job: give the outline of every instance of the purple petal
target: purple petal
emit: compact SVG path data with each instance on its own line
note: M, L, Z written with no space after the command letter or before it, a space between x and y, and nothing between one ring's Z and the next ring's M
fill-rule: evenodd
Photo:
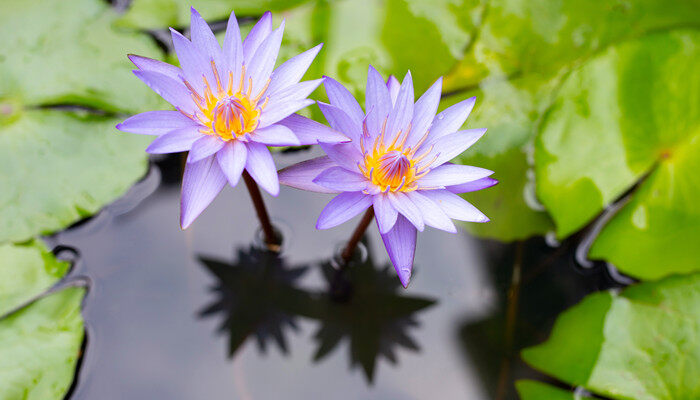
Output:
M404 216L399 216L392 230L385 234L381 235L389 256L403 286L407 287L411 276L415 251L417 233L415 228Z
M289 86L271 96L269 101L263 110L261 117L260 127L263 128L279 121L299 110L298 105L305 104L302 108L306 106L309 102L313 105L313 101L306 98L322 83L323 79L307 81Z
M208 62L214 61L221 79L223 79L227 74L223 67L223 57L222 50L215 36L207 23L195 9L191 6L191 17L190 34L193 44L205 57ZM209 82L212 84L215 82Z
M457 156L466 150L479 140L484 135L487 130L485 129L472 129L460 131L441 137L434 145L432 153L438 156L431 162L431 169L441 165ZM427 159L431 159L432 156L428 156Z
M269 35L272 31L272 14L267 10L248 34L243 43L243 48L244 64L247 65L249 64L256 51L261 44Z
M329 189L344 192L350 192L361 191L365 189L368 182L366 177L357 173L351 172L341 167L331 167L320 173L312 182Z
M279 171L279 180L281 184L303 190L324 193L339 193L339 191L329 189L316 184L313 181L320 173L329 168L337 166L330 158L326 156L315 158L290 166Z
M188 157L187 162L190 163L196 162L213 155L223 148L226 143L217 136L204 135L192 144Z
M421 96L415 104L410 135L406 142L406 146L413 147L426 133L434 119L437 111L441 95L442 81L442 76Z
M468 117L474 106L476 98L472 97L451 106L440 113L434 118L430 133L429 142L434 142L441 137L455 132L460 129Z
M278 122L278 124L285 126L293 131L299 140L301 145L310 145L317 144L321 142L326 143L341 143L350 141L350 139L341 133L330 128L323 124L297 114L293 114Z
M388 77L387 84L386 84L389 91L390 97L393 105L394 104L395 104L397 99L400 87L400 84L396 77L392 75Z
M179 68L173 65L167 63L152 59L135 55L129 55L128 57L137 68L141 70L156 72L167 76L179 82L184 75L183 71Z
M406 75L400 88L396 101L396 103L390 112L388 117L385 140L391 141L398 132L402 132L405 133L411 122L413 115L414 95L412 79L410 70Z
M364 112L352 94L340 83L329 77L325 76L324 86L329 100L332 105L345 112L346 115L352 119L355 124L361 127L361 124L364 118Z
M273 158L265 145L253 142L247 144L248 151L245 169L258 184L269 193L274 196L279 195L279 184L278 177Z
M288 60L272 72L269 85L267 91L267 95L273 96L277 92L299 82L302 78L324 44L320 44L315 47L300 54Z
M157 135L161 135L177 129L188 127L198 127L198 123L177 111L150 111L132 116L116 126L116 128L122 131L136 134Z
M246 145L238 140L234 140L227 143L216 155L217 162L232 187L236 186L241 176L241 174L246 164L247 154Z
M393 227L397 220L398 212L391 204L388 198L387 194L381 193L373 196L373 204L375 215L375 217L379 231L383 234L389 232Z
M210 84L214 84L215 80L210 62L205 57L192 43L181 34L172 28L170 29L174 48L186 79L191 85L201 93L203 93L204 84L203 79L205 76Z
M158 137L147 147L146 152L152 154L160 154L189 151L195 141L205 136L197 127L187 127L171 131Z
M421 212L411 200L407 196L407 195L401 192L396 192L394 193L388 193L387 196L392 206L409 221L420 231L423 231L425 227Z
M379 135L385 120L392 108L392 104L389 92L383 79L379 73L370 64L369 69L366 90L366 101L365 108L367 112L367 126L370 134L373 138Z
M299 140L291 130L285 126L276 124L261 129L257 129L252 136L253 141L270 146L297 146L301 144Z
M239 26L234 12L232 10L228 21L223 46L223 52L224 62L229 71L233 72L234 77L240 76L241 72L241 68L243 61L243 48L241 40L241 36Z
M188 227L214 199L226 184L226 178L213 157L210 157L195 163L187 163L185 169L183 179L181 201L181 217L180 222L183 229Z
M462 193L472 192L488 188L493 186L497 184L498 180L491 178L484 178L458 185L450 186L446 187L446 189L453 193L457 194Z
M178 109L188 113L193 114L196 107L190 93L182 83L162 74L150 71L134 70L133 73L147 85L164 99Z
M316 228L320 230L334 227L347 221L368 208L372 203L372 197L360 192L343 192L331 200L322 211L317 221Z
M421 212L425 224L448 232L455 233L457 232L456 227L446 213L433 201L429 198L425 196L419 191L414 191L405 193Z
M359 122L350 117L343 109L333 105L321 102L317 102L318 106L333 129L343 133L349 138L350 138L355 146L359 146L359 140L362 133L361 119Z
M257 96L264 88L274 68L275 63L277 59L280 48L286 21L282 21L281 25L274 31L260 44L253 57L246 65L246 74L252 81L252 88L251 92L253 96Z
M493 174L493 171L477 167L447 163L432 170L418 181L419 188L445 188L443 187L458 185L484 178Z
M319 145L330 158L340 166L352 172L359 172L358 164L363 158L362 154L352 143L332 144L320 143Z
M451 218L463 221L486 223L490 220L481 211L459 196L447 190L429 190L425 191L421 191L421 193L432 200Z

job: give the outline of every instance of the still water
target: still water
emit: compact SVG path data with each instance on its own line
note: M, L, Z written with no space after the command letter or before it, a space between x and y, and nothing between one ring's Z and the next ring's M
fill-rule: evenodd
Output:
M357 219L325 232L313 228L318 214L330 197L283 187L278 198L265 197L274 223L285 234L281 256L258 251L253 245L258 225L245 187L227 188L186 232L179 228L180 157L174 156L153 161L148 177L100 214L48 239L50 244L69 247L59 255L76 261L68 279L87 277L89 292L84 303L87 338L77 378L69 396L70 400L165 399L419 399L467 399L516 398L511 382L520 377L544 378L518 360L518 349L541 342L547 337L556 315L589 293L616 285L602 266L584 270L573 263L576 237L553 248L540 238L513 245L477 239L465 233L455 235L429 228L419 236L413 281L407 290L401 288L374 225L367 236L368 259L339 278L328 262L340 244L349 237ZM275 155L280 168L316 155L314 151Z

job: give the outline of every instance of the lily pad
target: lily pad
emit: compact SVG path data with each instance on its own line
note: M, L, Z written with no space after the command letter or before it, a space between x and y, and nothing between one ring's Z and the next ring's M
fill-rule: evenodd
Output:
M114 118L52 110L33 110L22 112L7 124L0 123L0 217L0 242L11 241L24 241L38 234L47 234L65 227L78 220L89 216L124 193L129 187L145 173L147 166L147 159L143 150L150 138L116 132L113 126L120 121Z
M591 295L559 317L548 340L542 344L522 351L522 358L534 367L570 385L582 387L595 394L612 399L700 399L700 382L697 378L700 374L700 274L684 276L673 276L657 282L649 282L630 287L620 293L606 292Z
M557 388L547 384L535 381L527 380L521 380L516 382L516 388L521 399L522 400L567 400L592 399L592 397L576 395L572 392Z
M85 290L81 288L68 288L40 300L0 320L0 386L2 390L0 399L7 400L23 399L30 400L59 400L64 398L72 383L84 336L83 322L80 312L80 306Z
M628 202L603 229L592 248L589 256L608 260L629 275L642 279L654 279L673 273L684 273L700 269L696 255L697 245L700 241L700 206L696 200L700 195L700 114L700 80L695 67L700 61L700 31L680 30L651 35L611 48L572 73L562 87L544 123L536 143L536 162L538 195L553 217L559 237L565 237L586 225L608 205L641 181Z
M468 227L478 234L507 240L520 239L550 230L552 226L535 200L532 155L535 136L563 81L571 71L611 46L654 32L700 23L697 6L694 2L651 0L628 2L612 2L601 0L582 2L556 2L548 0L497 0L489 3L481 23L477 25L476 38L468 47L464 57L445 79L445 93L451 95L443 102L448 104L477 95L477 109L469 121L470 126L488 127L490 132L458 160L463 163L484 166L508 177L497 186L486 191L465 196L490 217L492 222L478 227Z
M69 267L67 262L57 260L50 251L49 252L41 241L32 241L25 244L14 245L10 244L0 245L0 316L21 305L52 286L66 273Z

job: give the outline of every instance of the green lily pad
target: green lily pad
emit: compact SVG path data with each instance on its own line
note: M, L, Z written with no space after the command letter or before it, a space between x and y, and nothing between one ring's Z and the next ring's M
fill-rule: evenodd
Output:
M575 396L573 392L572 392L557 388L547 384L535 381L527 380L519 380L515 385L521 400L566 400L589 399L593 398L586 396Z
M0 4L0 35L3 39L3 44L0 48L0 104L12 99L25 106L60 104L81 105L111 111L138 112L161 107L163 103L159 97L134 77L131 71L133 67L126 55L130 53L147 54L152 57L160 57L162 53L153 41L145 35L132 32L121 32L111 27L117 15L108 5L106 1L94 0L49 1L43 0L3 0Z
M614 47L572 72L562 87L544 123L536 144L537 194L551 214L556 224L558 236L565 237L586 225L609 204L642 180L640 187L631 194L631 199L603 229L592 248L589 256L608 260L625 273L641 279L654 279L673 273L683 273L700 269L695 252L700 239L700 206L696 200L700 194L700 113L700 80L695 67L700 61L700 31L681 30L651 35Z
M481 23L477 23L476 38L468 47L464 57L445 79L445 94L452 94L443 102L448 104L476 95L478 104L474 116L469 119L469 126L490 128L488 132L473 149L462 155L460 162L484 167L496 171L495 178L501 178L501 184L484 192L464 196L490 216L491 222L482 226L468 228L477 234L506 240L523 239L552 229L552 224L534 200L534 180L532 176L534 139L540 128L541 123L566 76L574 69L610 46L653 32L700 23L697 5L692 2L652 0L628 2L611 2L604 0L581 2L556 2L549 0L497 0L489 3Z
M522 351L522 358L534 367L570 385L582 387L595 394L613 399L700 399L700 329L700 274L681 276L673 276L657 282L649 282L628 288L620 293L606 292L591 295L559 317L548 340L542 344Z
M50 251L49 252L41 241L32 241L25 244L14 245L10 244L0 245L0 316L25 303L49 288L61 278L67 271L70 265L66 262L57 260Z
M0 387L2 391L0 399L7 400L25 399L30 400L59 400L64 398L72 383L84 336L83 322L80 312L80 305L86 290L79 288L68 288L40 300L0 320Z
M147 160L144 148L150 138L118 132L113 127L120 121L114 118L52 110L31 110L22 112L6 124L0 123L0 188L0 241L24 241L38 234L47 234L65 227L76 221L91 215L123 194L137 180L144 175L147 168Z

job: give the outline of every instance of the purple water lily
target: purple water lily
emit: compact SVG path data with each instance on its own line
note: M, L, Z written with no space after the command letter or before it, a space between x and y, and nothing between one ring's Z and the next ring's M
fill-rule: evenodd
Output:
M412 79L409 71L401 85L393 76L385 83L380 74L370 65L366 89L365 112L346 88L329 77L323 82L331 104L319 103L319 107L332 127L350 137L352 142L339 144L320 144L327 155L283 169L279 172L280 183L301 189L325 193L340 193L323 209L317 222L317 229L326 229L339 225L371 207L387 251L404 287L408 286L413 264L417 231L422 231L426 225L450 232L457 232L451 219L475 222L488 222L488 218L472 205L456 194L479 190L495 185L497 181L489 177L493 172L482 168L454 164L447 162L471 146L485 133L486 129L460 130L475 104L475 97L456 104L436 115L441 92L442 78L435 82L415 104Z
M133 116L117 126L121 131L158 136L145 151L155 154L189 151L183 179L181 206L181 227L186 228L206 208L227 183L235 187L245 170L262 187L275 197L280 191L276 168L267 146L287 146L348 141L347 137L323 125L293 113L313 103L308 96L324 79L299 82L322 46L317 46L292 58L274 69L282 39L284 22L273 32L271 14L266 12L242 42L236 15L231 13L222 47L197 11L191 10L191 41L171 28L174 47L182 68L132 54L130 58L137 68L135 75L175 107L177 111L151 111Z

